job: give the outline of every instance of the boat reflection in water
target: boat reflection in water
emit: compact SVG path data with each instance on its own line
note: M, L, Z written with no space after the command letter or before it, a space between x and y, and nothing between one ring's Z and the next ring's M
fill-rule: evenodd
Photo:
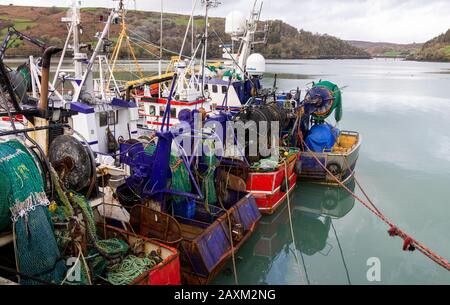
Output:
M276 214L262 218L254 234L237 254L237 269L239 284L304 284L309 281L314 284L315 274L321 274L321 278L326 282L337 283L347 283L351 280L345 275L346 266L343 254L339 245L339 232L335 233L333 229L334 220L341 219L351 212L356 201L347 191L341 188L319 186L314 184L300 184L291 196L291 212L296 250L293 242L290 227L288 205L284 204ZM228 263L228 268L216 279L215 284L234 284L232 265ZM346 184L352 192L356 187L353 179ZM296 262L294 248L297 253L299 267ZM339 273L335 277L333 273ZM308 279L304 276L308 274Z

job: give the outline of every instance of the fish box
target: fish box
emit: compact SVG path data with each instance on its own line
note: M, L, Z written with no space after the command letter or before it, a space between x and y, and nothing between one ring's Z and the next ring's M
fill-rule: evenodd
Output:
M162 262L142 274L131 282L130 285L181 285L180 266L180 260L178 251L174 248L149 238L131 232L107 225L100 224L98 227L100 235L103 235L106 229L106 238L117 238L126 241L129 245L133 245L140 240L144 241L142 246L145 253L148 254L154 251L161 251Z

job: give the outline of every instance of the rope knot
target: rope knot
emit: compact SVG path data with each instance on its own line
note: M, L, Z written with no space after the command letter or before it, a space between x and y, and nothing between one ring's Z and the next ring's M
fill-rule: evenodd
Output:
M388 230L389 236L393 237L398 236L398 231L397 227L393 226Z
M408 238L405 238L403 246L403 251L411 251L411 252L415 251L416 248L415 247L413 244L413 241L411 237L406 237Z

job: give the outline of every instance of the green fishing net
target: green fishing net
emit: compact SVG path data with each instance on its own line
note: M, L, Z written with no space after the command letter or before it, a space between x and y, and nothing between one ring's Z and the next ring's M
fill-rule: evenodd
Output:
M213 205L217 203L217 199L215 179L215 172L218 165L218 160L216 156L212 153L203 157L203 161L206 163L207 169L205 173L202 178L202 193L204 194L206 202L206 207L208 211L208 204L213 204Z
M171 154L170 159L170 165L172 177L171 180L171 189L177 191L188 193L192 192L192 186L190 180L189 174L187 168L182 159L178 157L174 154ZM151 156L155 153L156 145L148 145L145 149L146 153ZM180 203L185 202L185 198L180 196L174 196L173 199L176 204Z
M92 245L100 254L108 259L113 259L122 257L128 252L129 248L128 244L124 241L119 239L108 239L100 240L97 234L96 224L91 206L84 196L72 193L71 199L78 205L82 212L84 222L86 226L86 230L89 240L92 244Z
M138 257L134 255L130 255L127 257L120 263L108 268L107 277L107 281L114 285L125 285L130 284L134 280L140 276L145 272L150 270L158 264L163 261L160 255L156 254L153 250L149 255L145 255L144 257Z
M18 268L21 273L37 277L45 281L56 283L61 282L66 272L65 264L61 257L54 234L52 221L47 207L50 203L45 193L43 176L30 153L20 142L11 141L0 144L0 187L0 230L5 230L14 223L18 264ZM39 283L22 277L21 284L37 284Z

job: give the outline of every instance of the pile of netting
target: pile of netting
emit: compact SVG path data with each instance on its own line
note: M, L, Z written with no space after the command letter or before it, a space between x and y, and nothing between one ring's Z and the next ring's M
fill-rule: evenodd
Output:
M213 152L209 154L204 156L203 161L207 168L204 174L201 176L202 180L202 192L205 197L205 208L209 213L209 204L215 205L218 202L216 189L215 174L219 162L217 158Z
M192 192L192 186L190 180L189 174L186 166L181 158L172 153L170 157L171 179L171 189L177 191L188 193ZM145 149L145 151L148 155L153 156L156 149L156 145L148 145ZM178 204L185 201L185 198L180 196L174 196L173 201Z
M272 172L277 170L284 165L285 160L289 160L292 156L298 154L299 150L295 148L291 148L287 149L281 148L279 154L263 159L262 159L257 162L251 164L251 171L262 173L267 172Z
M79 208L83 217L83 221L85 226L85 230L88 240L88 255L81 265L81 276L78 282L72 282L72 284L92 284L96 278L100 278L105 272L108 266L123 261L129 250L129 245L123 240L114 238L112 239L100 239L97 233L96 223L91 205L86 199L85 197L74 193L69 193L69 199L73 204L73 205Z
M64 189L55 170L50 167L50 176L55 192L54 201L50 202L44 190L45 176L32 152L18 141L0 143L0 222L0 232L12 229L15 235L15 249L18 271L22 275L20 283L26 285L44 282L69 285L86 284L93 284L98 280L104 280L112 284L128 284L145 272L151 269L162 261L161 253L154 251L148 254L134 251L124 239L113 238L101 239L97 233L97 225L91 205L85 197ZM182 167L173 159L173 173L181 172L181 176L186 177ZM175 187L186 189L180 181L185 178L180 178ZM69 268L65 267L69 257L74 264ZM54 222L60 224L55 230ZM36 277L39 281L29 280Z
M148 254L137 251L139 242L139 239L131 249L126 241L116 238L100 240L98 236L93 211L88 201L83 196L71 193L70 200L81 209L89 242L88 256L86 258L86 264L82 267L82 271L80 283L83 284L92 283L92 280L98 279L102 279L114 285L125 285L130 284L137 278L163 261L161 254L157 251L153 251Z
M12 225L16 240L16 254L19 272L26 275L33 276L50 283L60 283L66 275L66 266L60 254L54 233L52 220L47 207L50 203L45 193L43 176L33 156L26 147L17 141L11 141L0 144L0 190L0 231L6 230ZM23 278L20 284L38 284L38 282Z
M205 196L205 208L209 213L209 204L215 205L218 201L216 189L215 173L219 163L219 161L210 146L210 153L202 157L202 170L197 170L196 172L201 182L201 188L202 192ZM192 192L192 187L188 171L184 163L181 158L172 153L170 157L170 165L172 177L171 180L171 189L177 191L188 193ZM173 204L176 205L186 204L186 198L179 196L173 196ZM145 149L146 153L151 156L154 155L156 149L156 145L148 145Z

